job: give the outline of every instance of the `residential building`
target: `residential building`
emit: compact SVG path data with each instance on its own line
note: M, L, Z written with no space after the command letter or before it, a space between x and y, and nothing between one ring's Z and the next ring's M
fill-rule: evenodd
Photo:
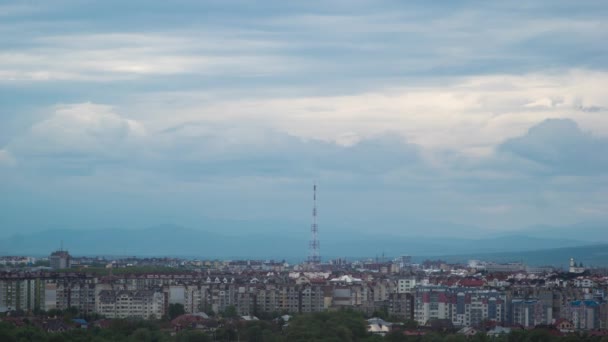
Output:
M166 313L165 296L161 289L156 290L102 290L97 294L96 308L96 312L109 318L139 318L141 319L160 318Z
M592 330L600 328L600 305L598 302L591 300L578 300L571 302L568 308L570 320L573 324L575 329L580 330Z
M66 251L60 250L52 253L51 254L49 258L50 266L53 269L63 269L70 268L71 266L71 257L69 253Z

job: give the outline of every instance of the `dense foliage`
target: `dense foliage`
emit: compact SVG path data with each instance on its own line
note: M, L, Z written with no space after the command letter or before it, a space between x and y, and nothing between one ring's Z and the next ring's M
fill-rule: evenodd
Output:
M168 320L109 320L106 329L94 326L87 329L75 328L59 333L46 332L27 318L22 319L23 327L9 322L0 322L0 341L12 342L33 341L49 342L62 341L88 341L93 342L116 341L198 342L219 341L278 342L295 342L304 341L331 342L384 341L388 342L415 341L421 342L492 341L509 342L522 341L526 342L579 341L608 342L608 337L592 336L588 334L565 336L555 336L556 331L542 329L514 331L510 334L495 338L491 338L482 333L468 338L457 334L441 334L429 332L421 336L407 336L403 330L395 330L385 337L368 334L364 316L356 311L340 311L298 315L292 318L287 324L280 319L261 321L244 321L225 317L220 319L217 329L211 329L204 332L197 329L186 329L176 332ZM414 329L411 331L422 331L406 324L402 329ZM66 324L70 323L68 311L63 318ZM177 313L182 308L175 307Z
M172 320L181 315L185 314L185 310L183 305L178 303L174 303L176 304L169 304L168 311L169 319Z
M295 318L289 322L289 326L286 332L286 341L293 341L364 341L371 337L367 332L367 328L363 316L359 313L352 311L340 311L336 312L329 312L317 313L309 315L302 315Z

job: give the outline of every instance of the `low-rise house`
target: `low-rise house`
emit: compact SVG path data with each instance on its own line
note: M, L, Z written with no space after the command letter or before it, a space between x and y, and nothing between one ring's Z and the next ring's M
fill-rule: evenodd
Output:
M458 331L457 334L463 335L469 337L473 336L477 334L477 330L475 328L471 327L464 327Z
M573 332L575 329L574 324L570 321L564 318L557 319L554 325L559 331L564 332Z
M486 333L488 337L496 338L500 336L507 335L511 333L511 328L499 326L496 326L490 330Z
M389 332L392 330L393 323L384 321L384 320L380 318L375 317L367 320L368 325L367 326L368 333L369 332L377 335L384 336Z

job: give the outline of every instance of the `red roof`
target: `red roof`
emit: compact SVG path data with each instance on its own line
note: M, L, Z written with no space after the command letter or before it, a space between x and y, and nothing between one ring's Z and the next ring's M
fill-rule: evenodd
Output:
M462 286L471 287L481 287L485 285L485 283L483 280L479 279L464 279L460 281L460 285Z
M556 320L554 325L556 326L560 325L560 324L565 322L571 325L574 324L571 321L564 318L560 318Z
M426 333L425 331L411 330L406 330L402 332L404 333L403 334L407 336L421 336L426 335Z
M171 321L171 325L174 326L181 326L183 327L193 325L191 324L201 322L205 319L204 318L200 316L188 314L184 314L177 317Z

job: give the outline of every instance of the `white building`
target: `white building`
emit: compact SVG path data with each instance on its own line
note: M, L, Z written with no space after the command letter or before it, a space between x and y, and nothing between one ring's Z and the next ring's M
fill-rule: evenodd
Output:
M581 273L585 272L585 268L583 267L582 263L578 263L580 264L577 266L574 258L570 258L569 269L569 273Z
M403 278L398 280L397 285L397 293L412 293L414 289L416 286L416 280L413 276L409 278Z

